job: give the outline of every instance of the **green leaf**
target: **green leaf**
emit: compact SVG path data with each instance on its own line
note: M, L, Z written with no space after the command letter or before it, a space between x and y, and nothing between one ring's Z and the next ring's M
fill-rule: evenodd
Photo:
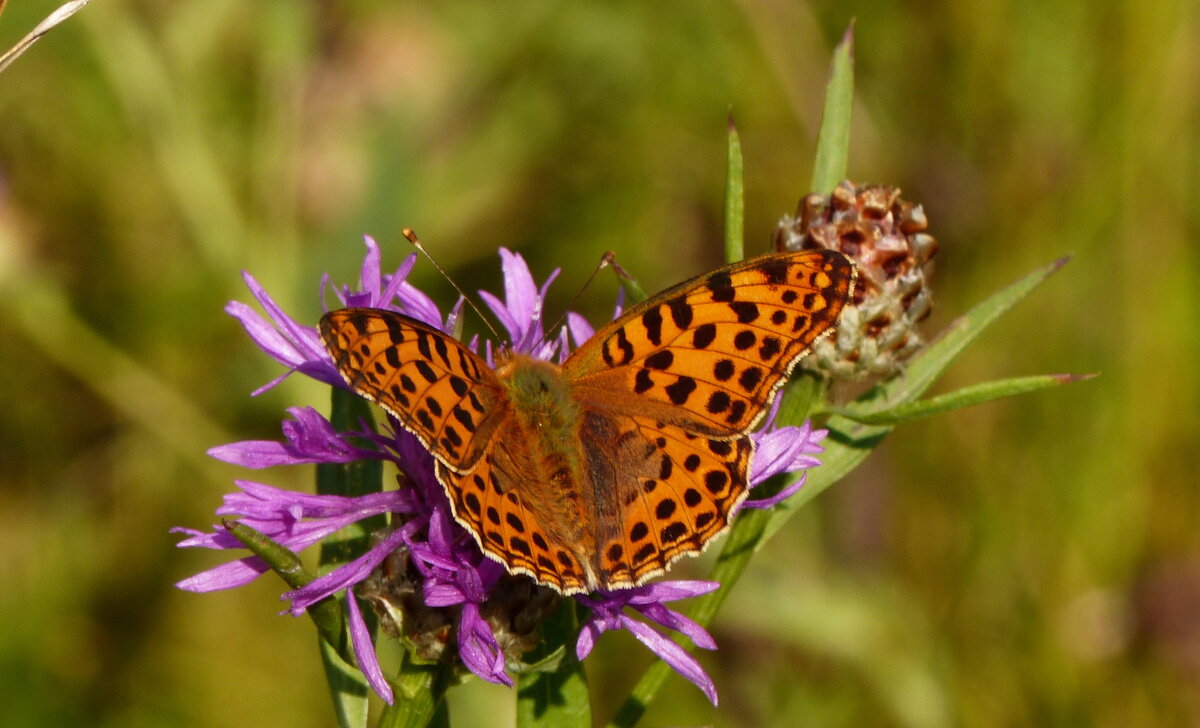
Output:
M369 687L363 674L358 668L344 660L326 639L318 639L318 645L334 705L335 715L339 728L366 728L368 716L368 701Z
M406 654L404 663L397 678L392 682L395 692L395 703L385 709L378 723L379 728L423 728L449 725L444 696L449 677L449 668L442 663L430 664L416 664Z
M524 672L518 676L516 722L517 728L588 728L592 725L589 690L582 664L576 659L572 650L566 650L567 644L573 644L579 631L576 602L564 598L553 616L542 625L542 641L524 658L539 664L558 653L566 652L554 670Z
M922 419L946 412L1010 396L1092 378L1096 374L1049 374L999 380L969 386L938 396L882 410L869 411L853 407L831 408L826 411L863 424L886 425L896 425Z
M1000 316L1026 297L1040 284L1064 265L1068 259L1063 258L1039 268L984 301L950 324L937 339L910 361L903 373L877 385L854 401L857 407L881 410L908 404L916 400L966 347ZM830 432L823 444L825 451L821 456L822 465L808 473L808 482L800 491L771 510L771 521L765 534L765 539L774 534L795 511L842 477L861 462L894 427L890 425L863 424L835 414L824 425Z
M724 213L725 219L725 260L729 263L740 261L744 258L744 164L739 135L731 114L728 119L727 166Z
M847 175L854 82L853 37L853 25L852 21L834 52L830 79L827 86L821 127L819 132L810 192L828 195Z

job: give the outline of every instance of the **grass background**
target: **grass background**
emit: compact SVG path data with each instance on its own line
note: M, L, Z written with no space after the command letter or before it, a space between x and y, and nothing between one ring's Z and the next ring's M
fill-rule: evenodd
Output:
M367 232L382 242L388 267L407 254L399 230L411 225L465 289L499 286L497 245L522 251L538 277L565 268L547 309L560 311L607 248L652 291L720 263L726 113L732 108L742 134L747 182L747 252L765 251L774 223L806 192L831 48L856 16L857 86L850 169L853 179L897 184L924 206L941 246L930 334L975 302L1039 264L1072 252L1074 261L967 351L935 392L990 378L1054 371L1103 372L1098 379L902 427L850 477L806 507L757 559L714 626L721 651L703 657L722 695L716 711L685 681L674 679L644 725L1112 726L1200 724L1200 466L1196 238L1200 228L1200 11L1194 3L1153 0L927 3L763 0L670 2L164 2L107 0L89 5L0 76L0 724L55 726L324 726L333 723L309 623L275 616L281 584L271 579L234 592L191 596L170 584L216 562L211 554L176 551L171 525L203 526L239 471L204 457L205 448L237 439L276 439L283 408L328 401L321 388L297 377L255 400L246 395L279 372L220 310L229 298L248 299L237 272L249 269L298 318L318 318L317 277L352 280ZM630 638L606 636L589 662L597 716L606 719L650 658ZM477 682L452 692L455 725L495 726L514 696ZM27 0L0 15L0 48L8 48L59 3ZM598 321L610 310L614 283L605 277L577 305ZM307 488L312 473L299 469L254 475L277 486ZM452 289L421 263L411 279L448 303Z

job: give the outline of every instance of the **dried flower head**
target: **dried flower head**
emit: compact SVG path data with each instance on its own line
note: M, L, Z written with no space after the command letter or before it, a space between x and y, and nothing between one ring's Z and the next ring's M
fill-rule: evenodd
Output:
M825 248L840 251L855 262L859 273L853 300L843 311L835 334L820 341L802 364L805 368L841 379L859 379L871 376L888 376L900 370L904 361L924 345L916 325L931 313L930 281L937 242L926 230L928 226L922 206L900 199L900 189L881 185L857 185L843 180L829 197L812 193L801 200L796 216L783 217L774 235L777 250Z

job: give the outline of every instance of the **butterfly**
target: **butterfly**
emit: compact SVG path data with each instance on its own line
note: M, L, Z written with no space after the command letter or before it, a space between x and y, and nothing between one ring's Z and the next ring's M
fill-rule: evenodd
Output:
M355 392L378 404L428 449L455 517L489 558L564 594L633 587L665 571L677 558L698 554L727 527L747 493L749 464L756 446L750 436L796 363L836 322L856 279L853 266L842 254L827 249L770 254L720 268L670 288L626 310L558 364L517 353L501 353L494 368L458 340L418 320L387 310L355 307L329 311L320 321L321 336L341 375Z

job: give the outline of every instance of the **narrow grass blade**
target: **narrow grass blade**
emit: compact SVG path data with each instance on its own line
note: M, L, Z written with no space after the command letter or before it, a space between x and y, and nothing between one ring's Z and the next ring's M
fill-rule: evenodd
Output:
M91 0L73 0L60 6L48 16L9 50L0 55L0 72L4 71L13 61L31 47L35 42L52 29L83 8ZM0 4L1 10L4 4Z
M847 172L854 84L854 50L853 23L851 23L834 52L830 79L827 86L821 126L819 132L810 193L829 194L841 180L846 178Z
M939 396L913 402L883 410L871 411L852 407L828 409L829 414L836 414L859 423L873 425L896 425L922 419L950 411L1002 398L1092 378L1095 374L1049 374L999 380L972 385Z
M724 211L725 217L725 260L729 263L741 261L744 257L744 164L739 135L731 114L728 119L727 170Z

